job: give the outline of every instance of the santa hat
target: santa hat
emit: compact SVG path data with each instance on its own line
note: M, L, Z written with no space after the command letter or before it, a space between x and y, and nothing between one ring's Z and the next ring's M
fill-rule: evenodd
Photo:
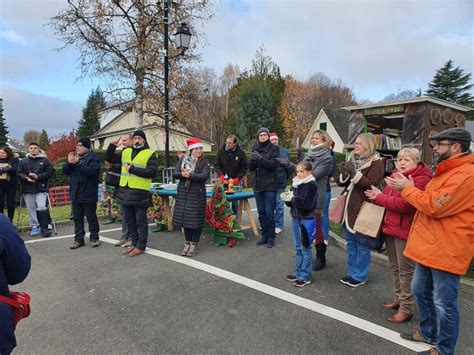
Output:
M187 148L189 151L196 148L203 148L203 145L200 139L198 138L191 138L186 141L187 145Z
M274 132L271 132L273 133L270 133L269 137L270 137L271 140L274 136L275 137L278 139L278 135Z

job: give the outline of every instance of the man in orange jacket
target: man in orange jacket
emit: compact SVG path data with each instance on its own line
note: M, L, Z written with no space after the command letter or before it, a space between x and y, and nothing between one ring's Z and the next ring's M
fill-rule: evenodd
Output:
M401 334L403 338L414 341L425 342L436 346L423 354L454 354L459 332L458 290L461 276L467 272L474 253L474 155L469 149L472 135L466 130L461 128L449 128L433 136L430 140L439 163L434 176L423 191L414 187L411 177L407 178L401 175L386 179L388 186L402 191L401 196L417 209L404 254L417 263L412 283L412 290L416 298L420 313L420 329L413 333ZM436 310L438 311L440 320L439 331Z

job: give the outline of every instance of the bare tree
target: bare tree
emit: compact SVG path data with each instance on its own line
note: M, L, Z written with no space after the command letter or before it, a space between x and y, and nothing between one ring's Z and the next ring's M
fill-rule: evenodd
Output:
M34 130L29 130L25 132L23 136L23 142L25 146L28 146L29 143L34 142L39 144L41 133L40 131Z
M66 9L51 18L50 25L65 45L60 49L71 46L77 47L80 52L80 66L82 77L89 76L104 78L108 86L104 91L111 98L120 102L133 99L136 116L136 128L142 127L144 113L158 114L162 112L163 78L163 61L160 52L163 48L163 1L143 0L68 0ZM187 70L180 64L198 59L193 50L197 45L200 35L197 24L210 18L210 0L195 0L183 2L175 6L169 21L170 33L174 33L181 22L186 22L193 33L193 40L185 58L178 55L178 49L170 46L170 76L169 85L170 93L176 94Z

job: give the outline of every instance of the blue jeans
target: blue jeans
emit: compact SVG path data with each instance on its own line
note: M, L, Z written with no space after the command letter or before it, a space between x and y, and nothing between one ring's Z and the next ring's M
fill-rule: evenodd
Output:
M275 227L278 228L283 229L284 225L284 201L280 198L280 194L284 192L285 191L285 187L281 188L278 188L276 193L276 197L275 218Z
M459 334L460 317L458 307L458 292L460 281L460 276L443 271L426 267L420 264L416 264L415 271L412 282L412 291L415 296L420 313L420 330L423 337L436 343L437 350L444 355L454 354L456 344ZM438 311L440 327L438 332L438 325L436 309Z
M345 237L347 242L347 247L348 257L347 266L348 270L347 275L351 277L357 281L363 282L367 281L369 271L371 263L371 250L367 247L363 245L356 242L355 235L347 230L345 223L342 228Z
M329 235L330 224L329 219L329 208L331 197L331 191L327 191L326 194L324 208L323 208L321 216L322 220L322 230L324 238L325 244L328 245Z
M274 215L276 199L276 191L260 191L254 193L257 207L258 214L258 218L262 231L262 237L265 242L269 240L273 240L275 237L275 215Z
M295 250L295 263L296 265L294 275L299 279L305 281L311 281L312 260L312 256L311 245L305 247L302 242L301 231L298 219L292 218L292 222L293 238Z

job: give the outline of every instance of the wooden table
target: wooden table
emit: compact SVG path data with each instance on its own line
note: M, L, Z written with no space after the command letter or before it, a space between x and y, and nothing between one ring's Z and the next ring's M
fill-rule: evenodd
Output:
M251 229L255 237L259 237L259 232L254 215L252 211L250 206L249 199L254 198L254 194L253 191L241 191L230 195L226 194L226 199L231 202L234 201L239 201L239 206L237 216L237 221L242 229L242 230ZM158 194L162 199L162 204L167 221L168 230L173 230L172 220L173 214L173 209L170 203L170 197L176 197L177 193L177 189L159 189ZM247 212L248 220L249 218L250 225L246 225L242 224L242 215L244 211ZM212 192L207 192L205 197L209 198L212 196Z

